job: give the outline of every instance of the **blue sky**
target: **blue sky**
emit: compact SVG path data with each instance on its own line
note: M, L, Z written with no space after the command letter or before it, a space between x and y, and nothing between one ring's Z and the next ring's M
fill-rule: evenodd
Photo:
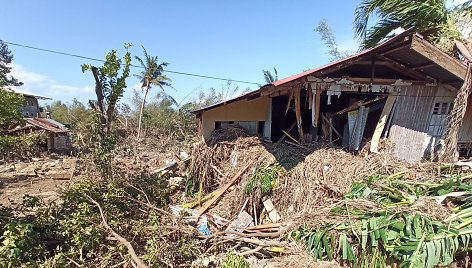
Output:
M263 83L262 69L278 68L279 79L328 63L327 50L314 29L322 18L326 19L333 30L340 48L356 50L358 44L354 39L352 27L354 11L360 0L306 1L123 1L60 1L0 0L2 8L2 21L6 22L0 32L0 40L101 59L113 48L124 54L123 43L130 42L135 45L130 51L135 55L142 56L142 45L150 53L169 63L169 70ZM8 45L14 55L13 74L25 84L20 89L51 97L55 100L69 101L76 98L83 102L95 98L93 89L94 83L91 73L82 73L80 65L84 63L99 64L95 62ZM212 87L219 88L226 82L166 73L172 80L173 89L165 90L178 101L195 99L198 92ZM133 76L127 82L128 88L124 97L127 102L131 97L131 88L140 82ZM242 89L257 89L256 85L234 83ZM131 73L138 73L141 69L133 68ZM155 96L155 91L150 96Z

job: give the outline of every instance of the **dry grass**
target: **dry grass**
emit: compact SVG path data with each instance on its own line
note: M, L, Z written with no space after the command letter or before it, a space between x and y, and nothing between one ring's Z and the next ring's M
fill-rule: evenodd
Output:
M262 212L262 196L246 195L245 190L249 179L254 173L257 167L279 163L283 168L279 175L274 191L270 196L278 212L284 219L299 217L306 215L318 215L324 217L321 207L329 207L342 198L345 193L349 192L351 183L358 179L375 174L393 174L407 169L412 170L404 175L408 179L416 180L427 177L435 170L432 163L427 163L411 165L397 159L388 153L378 154L364 154L354 155L339 148L311 147L309 151L284 144L278 144L268 143L261 138L248 136L243 130L237 127L231 127L226 130L217 130L207 144L201 142L195 145L192 151L192 157L191 172L197 183L202 183L205 194L211 192L223 185L244 165L251 163L251 167L225 196L211 211L221 216L231 219L237 215L248 198L246 209L252 215Z

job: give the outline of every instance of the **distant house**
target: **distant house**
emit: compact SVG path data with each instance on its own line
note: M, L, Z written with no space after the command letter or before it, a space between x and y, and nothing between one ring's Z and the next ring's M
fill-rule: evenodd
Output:
M416 161L433 156L444 132L448 117L458 90L462 86L467 70L466 64L444 53L417 34L404 32L375 47L315 69L309 70L277 81L232 99L194 111L199 119L199 132L206 140L214 129L221 128L228 124L236 123L247 129L250 133L259 134L275 142L285 139L287 134L301 143L322 140L328 141L353 151L358 150L362 141L371 141L370 151L377 151L380 138L387 138L393 145L394 154L400 158L410 161ZM461 155L469 156L472 151L472 109L468 109L462 126L459 131L458 146Z
M31 93L16 89L11 90L17 94L19 94L23 95L25 99L25 103L24 106L20 107L20 110L24 117L27 118L40 117L40 110L38 101L39 99L44 100L52 100L51 98Z
M40 118L40 111L38 99L47 100L51 100L51 98L15 89L12 91L25 97L25 105L19 108L24 117L24 125L19 125L15 128L8 131L10 134L21 133L30 133L34 131L47 134L46 143L47 147L47 151L65 153L69 153L72 148L70 132L67 127L60 123L49 118Z

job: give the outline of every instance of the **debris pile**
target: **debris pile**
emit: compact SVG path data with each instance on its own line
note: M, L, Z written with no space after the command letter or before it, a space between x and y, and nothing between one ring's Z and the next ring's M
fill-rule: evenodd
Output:
M231 128L227 131L220 130L206 143L198 143L193 148L187 189L197 197L182 206L197 209L190 217L196 220L201 214L206 218L204 232L200 232L200 237L212 242L209 251L224 243L231 243L241 256L276 256L294 249L291 239L283 239L287 233L294 240L304 242L308 252L314 254L315 260L346 264L367 263L407 262L415 258L426 262L426 256L435 254L427 263L450 263L459 246L449 246L463 235L469 235L469 229L462 229L472 223L462 217L468 212L457 213L451 221L452 210L460 211L469 206L467 202L458 201L456 194L444 197L442 201L454 199L453 204L437 202L434 197L440 198L441 194L453 193L464 187L471 190L465 196L472 196L472 187L461 185L472 176L462 174L466 169L463 164L438 167L437 163L423 163L409 164L397 159L390 154L354 155L338 148L320 147L303 148L271 143L257 137L247 137L244 133L238 138L238 128ZM449 248L447 253L438 249L432 236L442 237ZM208 215L220 215L227 224L214 224ZM444 228L451 223L455 225L457 230L453 235L446 233ZM376 252L371 251L376 247L381 248ZM377 235L377 228L382 232Z

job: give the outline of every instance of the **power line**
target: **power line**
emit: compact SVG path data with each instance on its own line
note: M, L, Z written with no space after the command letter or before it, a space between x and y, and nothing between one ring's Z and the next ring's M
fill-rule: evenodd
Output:
M20 44L11 42L3 41L5 44L21 47L40 51L63 55L73 57L100 62L105 62L105 60L88 57L69 53L41 48L25 45ZM250 82L241 80L237 80L212 76L204 75L197 74L184 72L168 70L163 70L163 72L182 75L197 77L216 80L225 81L229 81L256 85L260 86L260 83ZM132 64L129 66L139 68L144 68L143 66L133 65Z

